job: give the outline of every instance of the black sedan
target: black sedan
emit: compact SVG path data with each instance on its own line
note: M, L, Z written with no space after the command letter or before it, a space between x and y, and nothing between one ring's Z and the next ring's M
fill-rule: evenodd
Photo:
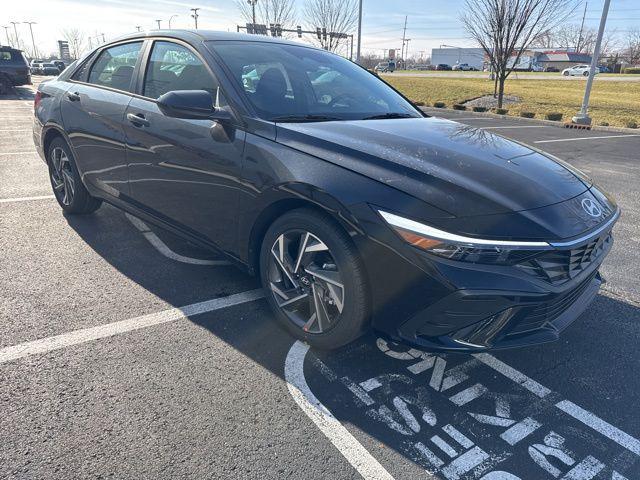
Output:
M375 75L337 55L303 45L257 36L199 31L156 31L128 36L96 49L53 80L40 85L35 100L34 140L48 167L54 193L65 214L89 214L106 202L223 254L250 273L259 275L277 319L295 336L321 348L334 348L352 341L371 326L393 339L436 350L477 351L551 341L586 308L602 284L598 269L612 245L612 228L620 213L614 201L588 178L552 156L487 132L427 116Z

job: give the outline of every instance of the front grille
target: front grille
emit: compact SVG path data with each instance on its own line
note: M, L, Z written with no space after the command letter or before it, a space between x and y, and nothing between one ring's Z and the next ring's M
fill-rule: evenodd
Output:
M591 283L597 272L593 272L588 278L583 281L574 289L562 295L558 295L552 298L547 302L541 304L533 308L509 333L509 335L518 334L541 328L556 319L570 307L584 292Z
M601 235L593 238L580 245L570 249L558 249L543 253L527 261L518 264L517 267L535 277L546 281L552 284L557 285L564 283L574 278L579 274L590 266L593 262L599 258L612 241L612 235L610 230Z

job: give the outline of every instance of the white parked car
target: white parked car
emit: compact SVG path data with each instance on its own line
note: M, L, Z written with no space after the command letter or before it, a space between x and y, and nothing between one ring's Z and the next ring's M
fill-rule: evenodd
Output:
M459 63L461 64L457 64L452 67L452 70L457 71L470 71L471 69L471 67L466 63Z
M590 66L588 65L576 65L563 70L562 73L563 76L589 76L589 72ZM597 75L598 70L594 71Z

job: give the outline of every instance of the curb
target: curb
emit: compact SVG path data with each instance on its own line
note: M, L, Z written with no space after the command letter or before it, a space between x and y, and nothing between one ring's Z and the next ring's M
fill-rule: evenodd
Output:
M543 124L560 128L572 128L564 126L567 125L561 121L553 121L542 119L535 119L506 115L500 115L489 112L474 112L470 110L461 111L448 108L439 108L424 106L418 107L423 111L430 114L440 111L444 111L448 113L453 113L457 115L469 115L473 116L495 118L500 119L521 121L527 123L532 123ZM633 129L621 127L600 126L592 125L591 127L591 131L603 131L638 134L640 129Z

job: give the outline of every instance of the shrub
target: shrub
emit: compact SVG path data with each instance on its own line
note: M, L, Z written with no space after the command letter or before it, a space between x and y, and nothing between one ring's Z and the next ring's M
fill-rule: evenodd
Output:
M486 112L487 110L487 108L482 106L475 106L471 109L475 112Z
M507 115L509 111L508 109L500 108L496 108L495 111L496 114L503 115Z
M468 108L464 105L460 104L454 104L453 107L454 110L465 110Z
M417 101L413 103L417 106L425 106L425 103L420 101Z
M534 118L535 116L535 112L532 112L522 111L520 114L521 117L526 118Z
M634 129L638 128L638 124L635 120L631 119L627 119L625 123L625 127L628 128Z
M624 73L627 74L640 74L640 67L628 67L624 69Z
M557 121L561 121L563 116L563 114L558 112L550 112L545 114L545 118L546 120Z
M605 121L602 121L601 123L600 121L598 125L601 126L609 126L609 123Z
M446 106L445 102L437 101L432 105L436 108L445 108Z

